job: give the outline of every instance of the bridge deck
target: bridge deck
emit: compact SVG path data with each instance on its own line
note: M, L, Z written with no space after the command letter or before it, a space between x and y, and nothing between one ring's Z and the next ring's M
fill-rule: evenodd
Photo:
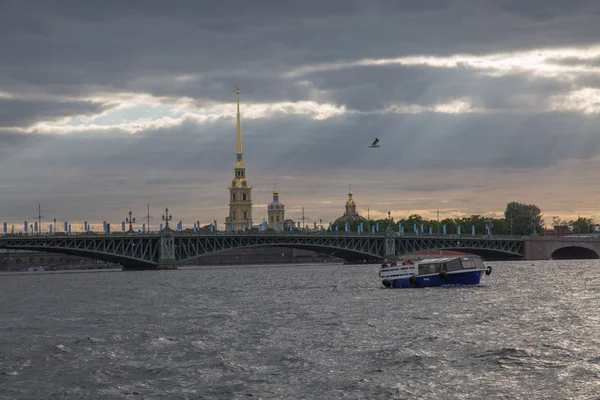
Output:
M182 263L207 254L241 248L275 246L305 249L329 254L349 260L375 260L418 252L439 249L467 251L477 253L492 253L515 257L523 257L525 238L520 236L424 235L374 233L327 232L261 232L243 233L209 232L187 233L170 231L160 233L108 234L82 233L78 234L38 235L5 235L0 237L0 248L44 251L70 254L119 263L128 268L154 268L167 263Z

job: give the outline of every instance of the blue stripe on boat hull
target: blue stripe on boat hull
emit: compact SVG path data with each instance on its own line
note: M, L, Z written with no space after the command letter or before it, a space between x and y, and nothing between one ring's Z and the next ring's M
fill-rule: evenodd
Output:
M418 283L415 287L430 287L452 285L476 285L480 283L481 276L484 271L471 271L469 272L464 272L456 274L449 274L446 280L442 280L439 275L423 276L417 278ZM408 279L397 279L392 281L392 288L409 288L413 287Z

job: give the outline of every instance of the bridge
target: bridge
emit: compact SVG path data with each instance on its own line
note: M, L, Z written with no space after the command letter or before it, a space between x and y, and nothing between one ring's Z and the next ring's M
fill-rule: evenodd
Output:
M308 232L259 232L243 233L209 232L189 233L177 232L169 229L156 233L134 233L102 234L92 233L35 235L29 234L5 235L0 237L0 249L25 250L67 254L121 264L124 270L151 269L173 269L180 265L190 264L197 258L206 255L235 249L271 246L302 249L328 254L349 261L378 262L384 258L408 256L424 251L445 250L460 251L479 255L487 259L536 259L565 258L599 258L600 242L598 238L529 236L409 235L394 233L340 233L324 231Z
M428 250L457 250L494 258L523 258L525 249L525 239L521 237L509 237L461 236L456 235L440 236L433 235L423 236L399 235L395 233L375 233L377 234L320 231L307 233L299 232L286 232L270 233L266 232L234 233L216 232L186 233L164 230L159 233L140 233L98 234L94 233L29 235L5 235L0 238L0 249L25 250L67 254L121 264L125 270L146 269L170 269L182 265L190 264L195 259L202 256L234 249L273 246L301 249L324 253L350 261L366 261L377 262L386 257L398 257Z

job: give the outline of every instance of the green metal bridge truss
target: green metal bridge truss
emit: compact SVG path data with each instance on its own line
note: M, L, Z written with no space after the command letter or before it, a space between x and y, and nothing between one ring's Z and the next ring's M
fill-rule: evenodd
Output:
M375 261L388 257L399 257L422 251L447 250L463 251L476 254L520 258L524 255L524 237L450 236L408 236L393 234L361 234L321 232L307 233L255 233L249 234L207 233L184 234L171 231L154 234L114 234L110 235L90 234L60 235L7 235L0 237L0 248L69 254L121 264L127 269L173 268L177 265L184 265L194 259L206 255L235 249L270 246L304 249L324 253L351 261Z

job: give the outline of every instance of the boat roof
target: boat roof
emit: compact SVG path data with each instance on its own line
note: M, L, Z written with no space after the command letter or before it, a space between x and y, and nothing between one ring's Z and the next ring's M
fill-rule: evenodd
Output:
M451 261L456 259L469 258L476 258L479 256L473 255L464 255L462 256L443 257L437 258L422 259L417 261L417 263L443 263Z

